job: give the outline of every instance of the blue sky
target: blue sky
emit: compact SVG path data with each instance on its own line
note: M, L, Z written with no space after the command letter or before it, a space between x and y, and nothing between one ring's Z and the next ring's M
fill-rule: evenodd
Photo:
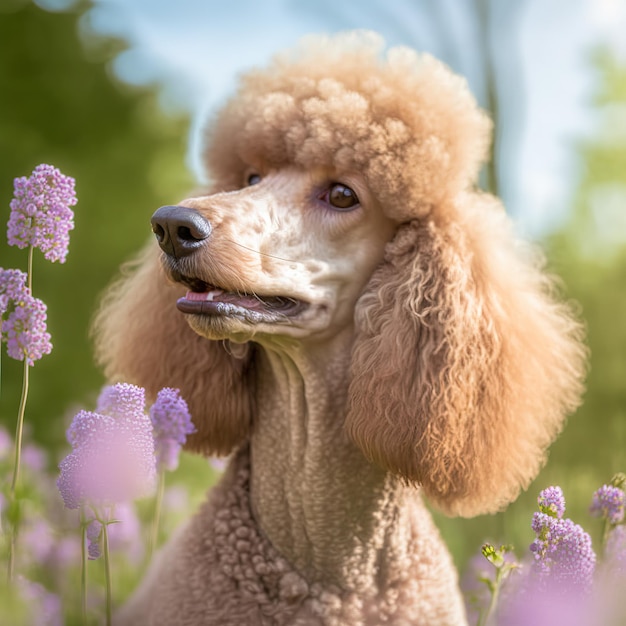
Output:
M480 67L480 35L474 13L476 0L229 0L96 0L82 27L86 37L91 32L119 35L130 42L130 48L114 61L114 71L124 82L160 85L164 107L182 107L191 113L194 121L190 134L189 165L197 172L195 137L205 115L232 91L236 75L244 69L266 62L274 52L294 44L301 35L313 32L333 32L354 27L378 30L390 45L404 44L433 53L466 76L479 101L484 100L484 82ZM575 140L591 132L594 124L589 105L594 83L588 59L593 46L604 43L619 49L623 56L626 27L626 1L617 0L491 0L495 10L490 42L499 79L503 120L503 155L506 173L502 192L508 207L524 231L537 235L559 221L566 212L577 165L572 149ZM62 4L68 0L37 0L42 5Z

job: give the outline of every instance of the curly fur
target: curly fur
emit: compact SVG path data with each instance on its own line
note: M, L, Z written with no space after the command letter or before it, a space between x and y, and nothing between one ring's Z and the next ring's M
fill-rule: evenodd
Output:
M190 624L464 624L464 615L451 562L413 486L421 486L431 501L448 514L470 515L500 510L531 482L545 460L545 451L581 398L586 356L582 327L569 306L560 301L556 281L545 273L540 253L518 241L498 200L475 189L479 169L486 156L491 123L473 100L464 81L431 57L398 47L383 54L383 41L372 33L348 33L333 37L316 37L242 78L238 93L207 126L205 158L212 188L183 203L209 217L214 227L211 247L187 265L232 290L277 293L291 285L297 298L315 298L326 271L335 309L326 307L312 334L279 329L250 329L227 321L208 329L187 321L174 305L185 289L166 280L153 243L106 296L95 323L97 354L109 377L144 385L153 396L163 385L179 387L190 404L198 432L188 445L195 451L224 454L240 449L227 474L189 526L171 543L121 617L119 623ZM322 176L334 181L351 176L364 190L366 217L329 215L309 206L305 190ZM250 170L269 177L265 188L240 189ZM286 492L287 517L275 488ZM294 446L284 458L277 451Z
M354 170L362 173L389 216L401 221L425 217L436 207L442 207L475 180L489 145L490 120L476 105L464 81L431 56L418 54L407 48L393 48L382 58L383 40L373 33L356 32L337 38L314 37L303 41L300 49L277 57L267 69L254 71L243 77L239 96L226 105L208 129L206 159L209 171L224 188L240 187L242 172L252 165L262 168L278 168L293 164L305 169L328 165L341 172Z
M170 571L170 577L158 580L149 598L137 597L132 601L137 604L145 603L148 608L141 616L142 624L178 624L189 626L208 623L216 624L284 626L367 625L421 626L458 623L458 607L450 599L451 588L446 582L446 570L452 567L449 558L438 542L432 540L436 533L426 508L418 502L412 513L421 532L418 536L408 532L404 539L411 548L409 557L402 565L413 574L407 581L399 568L381 594L374 587L358 593L308 580L277 552L260 530L251 510L248 497L250 474L247 451L243 450L231 463L222 483L213 490L211 499L183 532L178 534L158 557ZM206 546L201 559L197 559L198 543ZM414 602L425 594L430 595L430 602ZM185 616L181 619L181 597L185 598ZM441 582L438 588L432 585L433 579Z
M581 394L580 374L585 352L581 345L581 326L573 320L568 306L553 300L554 282L539 271L541 259L512 239L511 229L498 203L491 197L476 193L459 197L455 221L439 224L434 219L423 225L415 221L401 227L386 253L386 262L375 273L357 308L357 333L353 355L350 403L345 427L369 458L414 483L423 485L430 499L448 514L472 515L501 510L536 476L544 459L544 451L560 430L566 413L576 408Z

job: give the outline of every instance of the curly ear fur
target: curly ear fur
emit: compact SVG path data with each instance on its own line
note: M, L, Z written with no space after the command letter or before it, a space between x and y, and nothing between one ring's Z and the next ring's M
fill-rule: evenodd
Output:
M347 431L369 459L412 482L421 484L432 501L446 513L466 515L497 511L516 497L521 487L527 487L542 465L546 448L560 430L566 414L579 405L587 351L581 342L584 331L567 306L555 300L553 281L541 272L540 261L513 239L508 221L498 201L486 195L468 194L455 206L447 208L445 219L404 224L388 247L384 264L375 272L356 309L357 334L353 352Z
M183 295L181 286L168 283L160 266L156 245L152 242L139 256L123 277L106 292L94 324L97 360L105 369L105 373L110 380L122 380L145 387L150 398L165 386L179 388L188 404L197 432L188 438L187 448L202 453L227 454L248 436L252 412L251 375L252 347L232 346L244 353L242 358L234 358L225 342L207 340L192 331L175 305L177 298Z

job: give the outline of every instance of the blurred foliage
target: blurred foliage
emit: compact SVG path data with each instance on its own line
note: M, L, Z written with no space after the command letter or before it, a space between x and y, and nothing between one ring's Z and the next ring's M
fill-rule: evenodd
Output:
M3 226L8 220L13 178L29 174L38 163L49 163L76 179L78 200L68 259L65 265L47 263L39 252L35 252L33 292L48 305L48 325L55 349L32 368L26 419L36 439L55 448L64 438L63 416L74 403L91 405L103 381L94 364L87 330L100 293L116 272L119 265L151 236L149 217L157 207L174 202L191 186L191 178L184 165L189 122L184 115L167 116L160 110L154 90L135 90L118 84L110 71L109 62L124 46L123 42L100 38L88 32L82 16L90 6L82 1L70 11L49 13L29 1L2 0L0 8L0 167L0 214ZM2 363L2 396L0 400L0 421L13 431L21 383L22 365L3 354ZM26 251L7 246L5 233L0 238L0 266L26 269ZM150 311L138 311L137 315L150 315Z
M591 359L585 401L554 451L554 461L606 478L626 467L626 63L620 64L607 50L594 54L593 62L598 78L598 90L593 100L597 113L597 128L593 136L580 141L578 148L582 158L580 178L569 220L560 231L552 235L547 241L551 261L557 273L562 276L570 295L581 305L583 317L587 324Z
M626 469L626 64L621 63L605 49L592 55L592 68L597 78L596 92L591 99L596 123L595 133L575 144L581 166L572 194L572 208L565 223L542 242L552 271L561 277L566 297L574 301L587 327L587 337L591 358L584 403L570 419L559 439L551 448L548 464L529 489L503 513L469 520L448 520L438 515L438 521L459 565L463 565L472 554L476 554L484 539L515 544L518 555L525 554L533 536L529 525L539 491L550 485L561 485L567 504L567 515L591 531L597 548L602 526L589 520L588 509L593 491L610 480L614 473Z

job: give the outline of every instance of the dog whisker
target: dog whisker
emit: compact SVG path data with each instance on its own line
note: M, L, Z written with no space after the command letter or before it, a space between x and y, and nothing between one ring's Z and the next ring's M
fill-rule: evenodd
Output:
M248 247L238 242L228 239L224 239L227 241L244 249L257 254L263 256L289 263L301 264L303 262L291 259L288 259L267 253Z

